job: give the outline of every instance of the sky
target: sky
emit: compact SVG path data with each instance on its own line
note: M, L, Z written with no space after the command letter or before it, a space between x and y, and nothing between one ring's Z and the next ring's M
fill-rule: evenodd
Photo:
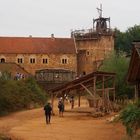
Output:
M133 26L137 24L138 26L140 23L140 0L0 0L0 36L20 36L27 37L31 35L35 37L50 37L52 33L56 37L70 37L71 30L82 29L87 29L92 27L93 18L97 18L98 16L97 8L102 4L103 10L103 17L111 17L111 27L121 29L119 30L124 31Z

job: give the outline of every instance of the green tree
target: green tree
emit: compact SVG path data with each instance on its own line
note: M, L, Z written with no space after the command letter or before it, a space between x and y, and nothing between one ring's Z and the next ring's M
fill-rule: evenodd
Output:
M30 78L26 80L9 80L11 79L6 80L1 79L0 82L0 114L4 114L6 113L15 111L23 109L30 108L31 104L33 106L39 105L43 105L46 101L47 100L46 93L42 90L40 88L37 84L35 80L32 78Z
M119 31L121 30L115 29L115 37L116 35L115 40L115 49L118 51L123 51L129 53L130 53L132 45L132 42L136 40L140 40L140 25L136 25L133 27L128 28L125 32L124 32Z
M129 58L127 58L125 53L121 52L119 54L115 52L113 52L104 60L103 64L100 69L102 71L111 72L115 72L116 74L116 82L115 80L116 88L116 93L117 97L130 97L128 98L132 97L132 87L128 86L126 82L126 77L128 69L129 63Z

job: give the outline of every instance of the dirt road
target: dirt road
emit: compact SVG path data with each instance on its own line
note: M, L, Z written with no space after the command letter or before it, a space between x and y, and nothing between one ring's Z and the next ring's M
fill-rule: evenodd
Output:
M52 117L51 124L47 125L46 126L45 121L44 112L42 108L38 109L37 109L15 113L5 117L0 118L0 130L7 132L8 132L14 136L18 137L19 139L28 140L121 140L124 135L125 135L125 131L121 124L114 124L107 122L107 117L100 118L96 119L84 113L74 113L68 112L64 113L64 117L59 117L56 110L55 113L56 115Z

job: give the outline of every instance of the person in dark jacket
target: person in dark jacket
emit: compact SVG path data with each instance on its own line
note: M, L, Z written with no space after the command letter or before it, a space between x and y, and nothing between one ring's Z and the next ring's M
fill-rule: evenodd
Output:
M51 116L52 108L50 104L51 103L47 103L44 107L45 114L46 118L46 124L49 124L51 119Z
M59 115L61 117L63 117L64 108L64 104L62 100L61 99L58 103Z

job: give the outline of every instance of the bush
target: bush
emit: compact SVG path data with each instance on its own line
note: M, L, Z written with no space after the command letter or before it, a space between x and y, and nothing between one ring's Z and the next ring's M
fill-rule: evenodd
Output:
M24 80L26 81L22 80L17 81L13 80L0 80L0 115L10 112L16 111L18 110L25 109L30 107L30 105L34 105L39 104L37 105L42 105L46 102L47 98L44 91L41 90L33 78L28 78L30 79Z
M125 127L126 127L126 131L129 136L132 137L136 135L137 131L140 127L140 111L139 104L140 106L140 101L135 104L129 104L125 109L124 108L120 114L120 119Z

